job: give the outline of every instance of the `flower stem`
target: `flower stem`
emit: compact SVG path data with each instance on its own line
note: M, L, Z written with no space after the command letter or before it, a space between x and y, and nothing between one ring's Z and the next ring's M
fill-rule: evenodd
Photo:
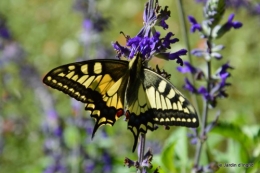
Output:
M203 107L204 105L203 110L202 123L201 128L201 132L198 138L201 140L198 140L194 162L194 168L198 170L200 158L202 150L203 145L206 140L207 139L205 130L207 125L207 121L209 106L209 101L207 98L204 102ZM211 60L207 61L207 72L208 76L207 81L207 92L210 93L211 89ZM209 45L208 51L211 52L211 46Z
M189 38L188 32L186 24L186 20L185 13L183 6L182 0L178 0L177 2L178 10L180 18L181 26L183 32L182 32L185 44L188 51L187 53L190 64L194 64L192 63L191 52L191 48ZM200 112L198 104L198 99L195 94L191 94L191 97L193 101L195 107L198 113L199 116L200 114ZM190 77L192 85L195 87L196 87L194 76L190 72ZM200 119L200 116L199 117Z
M138 161L140 165L141 165L143 160L145 147L146 134L141 133L140 138L139 153L138 151L139 157ZM145 168L141 166L141 167L139 168L142 168L138 170L137 173L143 173L145 170Z

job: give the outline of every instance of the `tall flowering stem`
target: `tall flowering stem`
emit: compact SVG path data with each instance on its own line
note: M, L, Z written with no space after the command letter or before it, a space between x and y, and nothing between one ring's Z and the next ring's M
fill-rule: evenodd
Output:
M212 66L213 60L222 60L222 55L218 52L224 49L224 45L215 45L213 41L222 37L229 31L233 28L236 29L242 27L242 23L233 20L234 18L234 14L231 14L228 19L227 22L221 25L220 22L225 12L226 5L224 0L208 0L204 8L204 15L205 19L202 23L198 23L194 17L190 16L188 18L191 24L191 32L193 33L197 31L199 32L202 39L206 40L204 49L195 49L190 52L194 55L199 58L203 58L205 63L206 69L205 71L192 65L192 63L188 62L184 62L184 67L179 67L176 69L182 73L189 73L193 75L196 80L201 80L205 81L205 85L198 88L191 82L186 78L184 88L188 90L193 94L200 95L203 99L203 110L201 120L201 128L199 133L198 130L194 130L194 134L191 135L192 139L192 143L197 143L196 152L194 160L194 167L193 172L211 172L217 170L216 161L210 161L209 165L204 166L200 165L200 159L204 143L206 143L207 137L208 132L216 125L218 120L219 114L217 114L215 120L212 122L208 122L209 110L217 107L217 99L229 96L226 92L226 87L232 85L226 81L230 75L229 69L233 69L228 62L222 65L217 71L213 73Z

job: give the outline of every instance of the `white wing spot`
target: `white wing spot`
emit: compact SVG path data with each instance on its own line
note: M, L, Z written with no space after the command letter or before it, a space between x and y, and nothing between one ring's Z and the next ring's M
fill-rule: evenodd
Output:
M156 91L156 99L157 109L161 109L162 107L161 106L160 95L158 91Z
M179 118L177 118L177 121L181 121L181 119Z
M182 118L182 122L186 122L186 119L184 118Z
M187 122L189 122L190 124L191 120L190 117L189 119L188 117Z
M141 130L142 128L145 132L147 130L145 125L143 124L141 124L140 127Z
M165 91L166 85L167 84L166 81L162 80L159 85L158 89L160 93L163 93Z
M76 81L79 77L78 75L74 75L72 78L72 80Z
M69 91L73 93L76 91L72 88L70 88Z
M184 108L183 111L188 114L190 113L188 109L186 108Z
M148 88L150 89L146 89L146 92L149 99L150 104L152 108L156 108L156 104L155 93L155 88L153 87Z
M193 118L192 121L194 123L197 121L196 118Z
M176 93L175 93L174 89L171 89L168 95L166 96L170 99L174 97Z
M179 99L182 104L185 100L182 96L179 96Z
M88 64L84 64L86 65L82 65L81 68L81 72L85 74L88 74Z
M84 85L87 89L93 81L95 77L96 76L92 76L88 78L82 85Z
M175 118L173 117L172 116L171 121L175 121Z
M165 100L162 94L161 97L162 110L166 110L167 108Z
M94 115L98 115L99 117L100 113L100 110L95 110L91 113Z
M175 110L179 109L178 108L176 103L173 103L173 109Z
M56 85L57 81L58 80L53 79L52 82L53 83L55 83Z
M166 104L168 109L172 109L172 105L169 99L167 98L165 98Z
M71 65L67 68L70 70L74 70L75 68L75 66L73 65Z
M83 75L82 78L81 76L77 82L81 84L90 76L87 75Z
M58 76L64 77L65 75L65 73L61 72L63 73L59 73Z
M160 122L164 122L164 119L162 118L160 118Z
M183 109L181 104L178 100L177 104L178 106L178 110L181 111L183 110L181 109Z
M107 91L107 95L109 96L113 96L118 90L121 85L122 79L121 77L117 82L113 84L111 88Z
M69 79L73 76L75 72L73 71L66 75L67 78Z
M100 124L106 121L106 119L107 118L103 117L99 120L98 124Z
M48 76L47 79L49 81L53 78L50 76Z
M96 62L94 65L94 73L96 74L100 74L102 71L102 64L100 62Z

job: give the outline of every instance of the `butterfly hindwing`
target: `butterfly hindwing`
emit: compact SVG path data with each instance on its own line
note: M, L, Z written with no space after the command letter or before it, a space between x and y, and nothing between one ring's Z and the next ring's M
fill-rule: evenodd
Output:
M86 108L84 109L91 111L91 116L95 119L96 123L93 132L92 137L93 137L97 129L102 125L106 124L113 125L118 118L124 114L124 95L128 79L125 75L128 69L128 62L119 60L90 60L88 61L78 62L65 65L56 68L51 71L44 77L43 82L53 88L57 89L86 104Z

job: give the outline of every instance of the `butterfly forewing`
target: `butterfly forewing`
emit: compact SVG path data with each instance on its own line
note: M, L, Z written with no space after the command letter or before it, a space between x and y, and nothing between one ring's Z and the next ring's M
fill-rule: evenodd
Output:
M145 91L147 95L151 107L150 108L153 113L153 119L156 124L171 126L172 125L176 126L197 127L199 126L199 123L196 111L193 107L183 95L167 80L161 76L154 72L148 69L144 69L144 78L145 76L144 83Z
M128 61L110 60L92 60L86 61L73 63L61 66L56 68L51 71L44 77L43 82L53 88L57 89L86 104L86 108L85 109L90 111L92 116L96 121L92 136L93 137L96 131L101 125L106 124L113 125L118 118L119 117L124 114L123 107L124 109L124 95L127 83L127 79Z

